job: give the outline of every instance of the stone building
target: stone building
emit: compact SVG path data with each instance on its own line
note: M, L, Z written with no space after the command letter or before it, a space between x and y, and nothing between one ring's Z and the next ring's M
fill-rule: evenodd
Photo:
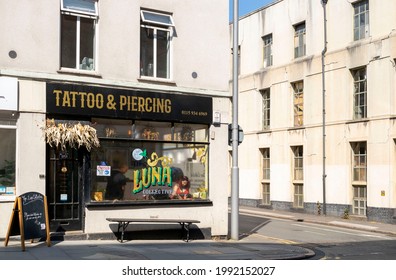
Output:
M396 19L394 15L396 1L363 0L356 1L332 0L328 1L312 0L282 0L276 1L239 19L239 125L243 128L245 135L243 143L239 147L240 193L241 204L253 206L323 214L339 216L348 215L370 220L395 223L396 209L396 125L395 121L396 111Z

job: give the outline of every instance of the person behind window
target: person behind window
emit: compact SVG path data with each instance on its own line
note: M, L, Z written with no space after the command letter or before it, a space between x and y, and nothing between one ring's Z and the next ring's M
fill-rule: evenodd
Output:
M126 164L122 164L119 168L114 168L112 171L111 175L108 179L105 196L106 201L107 200L122 200L124 196L125 186L127 182L127 179L124 174L128 171L128 167Z
M189 192L190 186L190 182L187 176L183 176L175 185L172 193L171 198L176 199L185 199L190 198L192 197L190 193Z

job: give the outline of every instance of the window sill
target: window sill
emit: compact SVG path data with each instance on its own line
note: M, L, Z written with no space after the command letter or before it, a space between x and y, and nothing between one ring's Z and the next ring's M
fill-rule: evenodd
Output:
M210 200L172 200L160 200L138 201L120 201L112 202L99 202L91 201L93 202L88 202L84 205L88 208L132 208L146 206L158 207L159 206L170 206L174 207L179 206L213 206L213 202Z
M67 74L83 76L88 76L101 78L102 76L98 72L89 70L82 70L66 68L62 68L56 72L63 74Z
M172 85L176 86L176 82L172 80L160 78L156 78L144 76L142 76L137 80L140 82L150 83L161 84Z
M16 197L15 195L8 195L4 196L0 196L0 202L14 202Z
M288 131L299 130L303 130L306 128L303 126L295 126L297 127L292 127L288 128Z
M346 124L362 123L369 122L369 119L367 118L360 118L362 119L358 119L347 121Z
M293 185L303 185L304 184L304 180L294 180L292 181Z
M367 183L366 181L352 181L352 186L361 187L366 187Z

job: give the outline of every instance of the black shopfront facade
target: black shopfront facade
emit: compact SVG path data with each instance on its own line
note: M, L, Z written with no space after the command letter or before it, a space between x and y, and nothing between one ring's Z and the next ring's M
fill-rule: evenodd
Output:
M51 231L87 230L87 219L91 219L88 231L103 231L106 227L103 216L111 212L121 211L122 215L127 215L129 210L140 211L139 215L158 213L162 218L169 218L173 211L167 213L167 209L186 207L206 207L211 205L209 194L209 130L212 123L213 102L211 97L207 97L181 93L171 93L106 87L66 83L46 83L46 104L47 120L51 121L55 129L61 126L66 127L66 136L58 137L70 137L70 133L75 133L77 140L85 131L80 127L88 127L95 130L99 146L86 148L83 143L74 147L67 146L47 145L47 170L46 189ZM124 166L126 168L123 174L126 182L121 196L116 198L109 197L109 179ZM180 184L180 180L186 176L189 181L189 195L182 198L173 196L175 185Z

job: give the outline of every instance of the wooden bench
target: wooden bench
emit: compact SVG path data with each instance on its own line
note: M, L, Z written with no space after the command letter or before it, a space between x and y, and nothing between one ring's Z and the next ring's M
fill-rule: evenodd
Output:
M124 234L126 229L130 223L163 223L161 224L177 223L181 225L182 234L182 238L183 236L184 231L186 231L186 238L184 241L188 242L190 240L189 237L189 233L190 225L199 223L201 222L197 220L183 219L157 219L155 218L147 219L131 218L133 219L125 218L106 218L106 220L110 222L114 222L118 223L117 236L117 240L121 229L121 233L120 242L122 243L124 238Z

